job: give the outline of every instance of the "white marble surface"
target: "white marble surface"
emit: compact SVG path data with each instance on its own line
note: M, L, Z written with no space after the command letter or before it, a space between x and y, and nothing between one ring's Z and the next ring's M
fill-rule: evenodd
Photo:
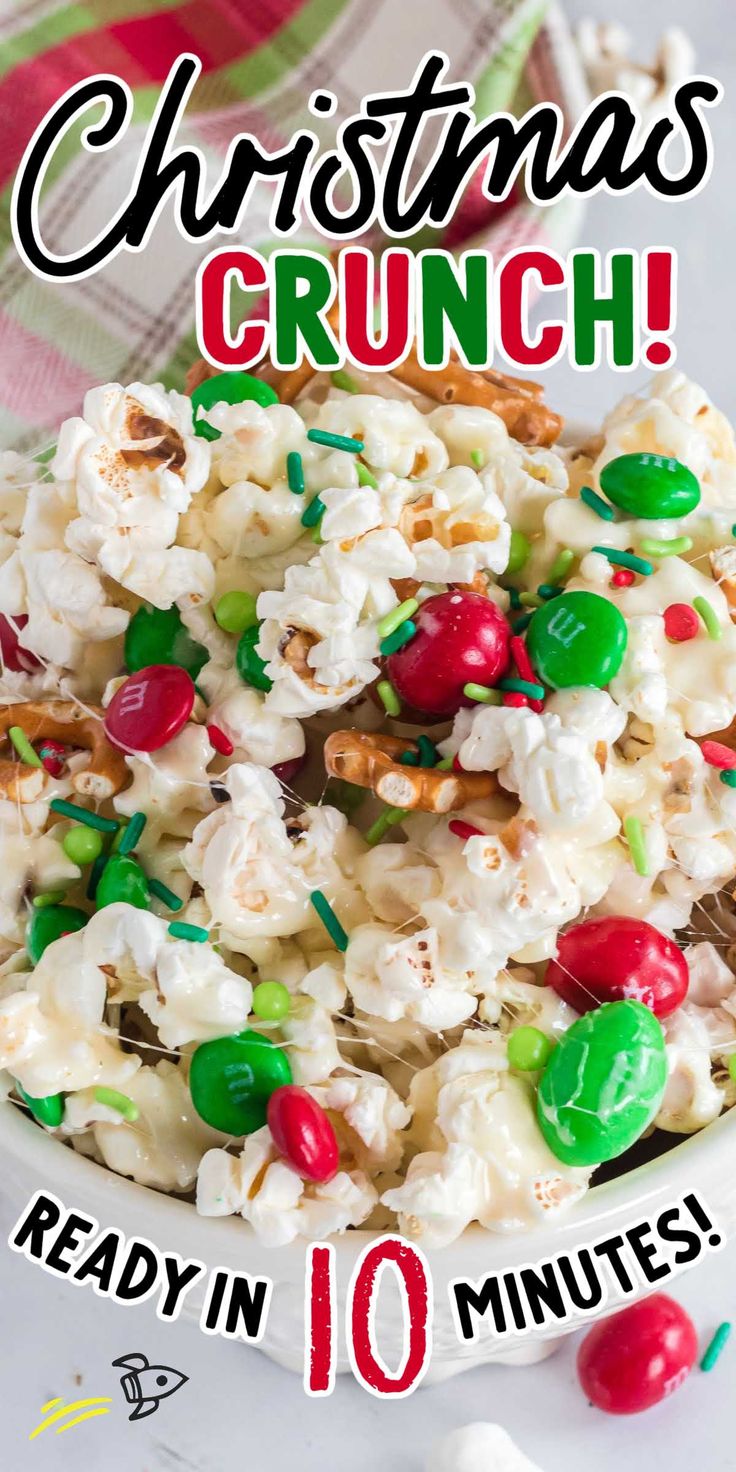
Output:
M640 1418L608 1418L588 1407L573 1374L574 1341L568 1341L556 1356L531 1370L489 1369L474 1372L395 1404L379 1403L345 1379L330 1400L312 1402L304 1396L300 1382L251 1351L207 1338L190 1326L160 1324L149 1305L126 1310L56 1281L0 1247L3 1409L0 1464L16 1472L217 1472L241 1467L251 1472L421 1472L433 1441L455 1426L477 1419L500 1420L545 1472L618 1472L623 1465L640 1472L658 1462L670 1472L721 1472L736 1467L736 1445L731 1398L736 1350L735 1340L712 1375L696 1372L672 1401ZM717 164L707 192L692 202L670 207L640 194L622 202L601 198L589 206L583 239L605 250L615 246L675 245L681 260L680 323L677 333L681 364L731 413L736 412L736 386L731 366L735 296L732 284L734 161L734 90L736 55L732 43L732 0L701 0L697 8L680 0L646 5L639 0L568 0L570 14L608 16L632 26L646 55L663 23L680 23L696 31L701 70L717 74L727 87L726 101L713 119ZM129 1424L111 1360L133 1350L180 1368L191 1380L149 1420ZM704 1343L720 1319L736 1316L736 1249L709 1259L679 1284L676 1293L693 1314ZM559 365L550 376L549 395L571 417L590 419L640 380L607 372L581 376ZM27 1439L42 1404L56 1396L113 1396L112 1413L59 1436L48 1432L31 1444Z

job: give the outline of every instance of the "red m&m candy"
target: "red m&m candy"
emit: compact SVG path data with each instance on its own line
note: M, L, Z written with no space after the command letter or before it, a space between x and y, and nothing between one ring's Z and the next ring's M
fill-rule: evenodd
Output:
M493 602L477 593L453 590L426 599L412 616L417 631L410 640L386 659L387 675L402 700L419 711L432 715L450 717L460 708L474 703L462 694L466 683L494 686L507 670L510 658L510 629L502 613Z
M585 1395L597 1408L612 1414L630 1414L649 1409L677 1389L692 1369L697 1355L697 1336L692 1320L682 1307L666 1294L655 1294L643 1301L633 1304L593 1327L582 1342L577 1359L578 1376Z
M115 693L105 714L104 725L109 741L124 750L152 752L164 746L182 730L192 712L196 691L190 675L182 668L170 665L151 665L132 674Z
M339 1164L339 1150L334 1130L326 1113L305 1089L294 1085L285 1085L275 1090L269 1098L267 1116L269 1127L276 1146L285 1159L301 1177L317 1182L327 1182L336 1175Z
M284 784L290 785L303 769L306 764L307 758L306 751L299 756L287 759L274 765L271 769L276 777Z
M22 630L28 622L28 615L16 615L11 621L0 613L0 652L3 667L12 672L25 672L30 673L42 667L40 662L32 652L24 647L16 630Z
M675 943L646 921L627 917L604 917L585 920L569 930L559 938L557 956L548 963L545 980L561 997L579 1012L587 1012L604 1003L623 1000L636 1000L649 1007L660 1020L674 1012L684 999L688 989L688 969L683 953Z

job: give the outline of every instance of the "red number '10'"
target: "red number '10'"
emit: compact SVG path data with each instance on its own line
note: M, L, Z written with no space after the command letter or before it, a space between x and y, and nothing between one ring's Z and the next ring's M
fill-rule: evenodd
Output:
M430 1274L423 1253L400 1237L387 1236L366 1248L357 1261L348 1288L345 1327L348 1355L353 1373L366 1390L379 1397L402 1398L416 1390L428 1368L431 1350L432 1295ZM327 1396L333 1391L337 1356L335 1314L336 1295L335 1248L312 1243L307 1256L305 1307L306 1342L304 1384L309 1396ZM377 1298L380 1291L380 1276L387 1267L395 1273L401 1294L403 1315L403 1343L399 1368L391 1372L380 1354L375 1328Z

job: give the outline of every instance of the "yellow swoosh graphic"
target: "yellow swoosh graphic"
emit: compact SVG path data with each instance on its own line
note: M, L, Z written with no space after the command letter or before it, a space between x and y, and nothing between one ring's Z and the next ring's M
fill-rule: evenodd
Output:
M94 1417L109 1413L109 1406L102 1406L98 1408L89 1410L75 1417L71 1421L61 1425L56 1428L56 1434L59 1434L84 1421Z
M92 1407L103 1407L103 1410L88 1411L86 1415L76 1417L70 1425L76 1424L81 1420L87 1419L89 1415L106 1413L108 1405L111 1404L112 1397L99 1397L76 1401L65 1405L61 1404L58 1397L46 1403L42 1408L42 1413L54 1406L60 1407L43 1420L39 1424L29 1435L29 1440L35 1439L40 1433L59 1420L74 1411L82 1411ZM69 1428L67 1427L58 1427L56 1432Z

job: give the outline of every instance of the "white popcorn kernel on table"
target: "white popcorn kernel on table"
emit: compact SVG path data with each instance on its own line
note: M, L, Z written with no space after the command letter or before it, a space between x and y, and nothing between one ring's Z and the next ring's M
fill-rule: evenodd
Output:
M695 50L687 34L679 27L667 27L659 40L656 53L650 65L639 63L631 55L632 37L625 27L613 22L599 22L585 17L578 27L577 41L593 96L611 91L622 92L635 103L646 122L651 122L667 109L673 87L695 72Z
M221 729L233 744L236 751L234 758L270 767L302 756L306 747L303 729L297 720L282 716L268 707L261 692L243 685L237 671L230 671L227 676L217 681L217 687L209 686L210 702L208 712L208 721Z
M310 995L302 995L293 998L287 1015L280 1020L279 1027L289 1059L294 1082L302 1087L325 1081L335 1070L344 1067L344 1060L340 1054L335 1023L332 1013L327 1007Z
M365 1072L355 1075L334 1075L324 1086L311 1086L310 1091L323 1108L339 1115L349 1132L347 1141L358 1165L366 1171L394 1170L400 1165L404 1149L403 1132L410 1121L411 1112L388 1082L379 1075Z
M269 1246L283 1246L300 1236L309 1240L319 1240L362 1224L370 1214L377 1200L377 1193L366 1175L360 1170L342 1170L328 1183L306 1182L279 1158L268 1129L264 1128L247 1137L241 1155L236 1157L221 1149L208 1150L200 1164L197 1181L197 1211L204 1216L241 1215L253 1228L260 1241Z
M507 1432L499 1425L483 1422L475 1422L449 1433L433 1450L427 1464L427 1472L542 1472L516 1446Z
M502 503L486 478L480 477L471 468L458 466L439 474L430 482L419 482L417 497L405 505L399 520L399 527L416 559L416 577L425 582L471 582L478 572L485 570L501 573L508 564L511 531Z
M187 724L166 746L152 756L141 754L124 758L132 774L132 782L112 800L116 812L128 817L140 810L147 818L146 840L150 840L151 834L148 825L159 835L172 830L172 821L185 811L208 812L214 805L207 768L214 754L205 727Z
M140 1066L140 1059L134 1054L123 1054L114 1031L102 1026L99 1020L89 1020L82 1011L77 1015L49 1009L43 1006L34 990L14 992L0 1001L0 1069L7 1069L30 1097L38 1098L64 1091L71 1091L102 1085L123 1091Z
M66 1096L60 1134L74 1137L80 1132L90 1130L101 1158L110 1169L143 1185L164 1191L180 1192L188 1190L195 1181L199 1165L204 1153L224 1138L221 1133L206 1125L194 1109L182 1067L163 1059L154 1067L144 1065L127 1083L125 1093L139 1111L136 1119L129 1122L109 1104L100 1104L92 1089Z
M461 765L468 771L497 771L502 785L509 791L516 792L541 829L571 829L590 818L603 803L603 778L599 764L584 740L552 713L545 712L538 714L527 708L485 707L469 713L462 711L455 730L465 736L459 749Z

